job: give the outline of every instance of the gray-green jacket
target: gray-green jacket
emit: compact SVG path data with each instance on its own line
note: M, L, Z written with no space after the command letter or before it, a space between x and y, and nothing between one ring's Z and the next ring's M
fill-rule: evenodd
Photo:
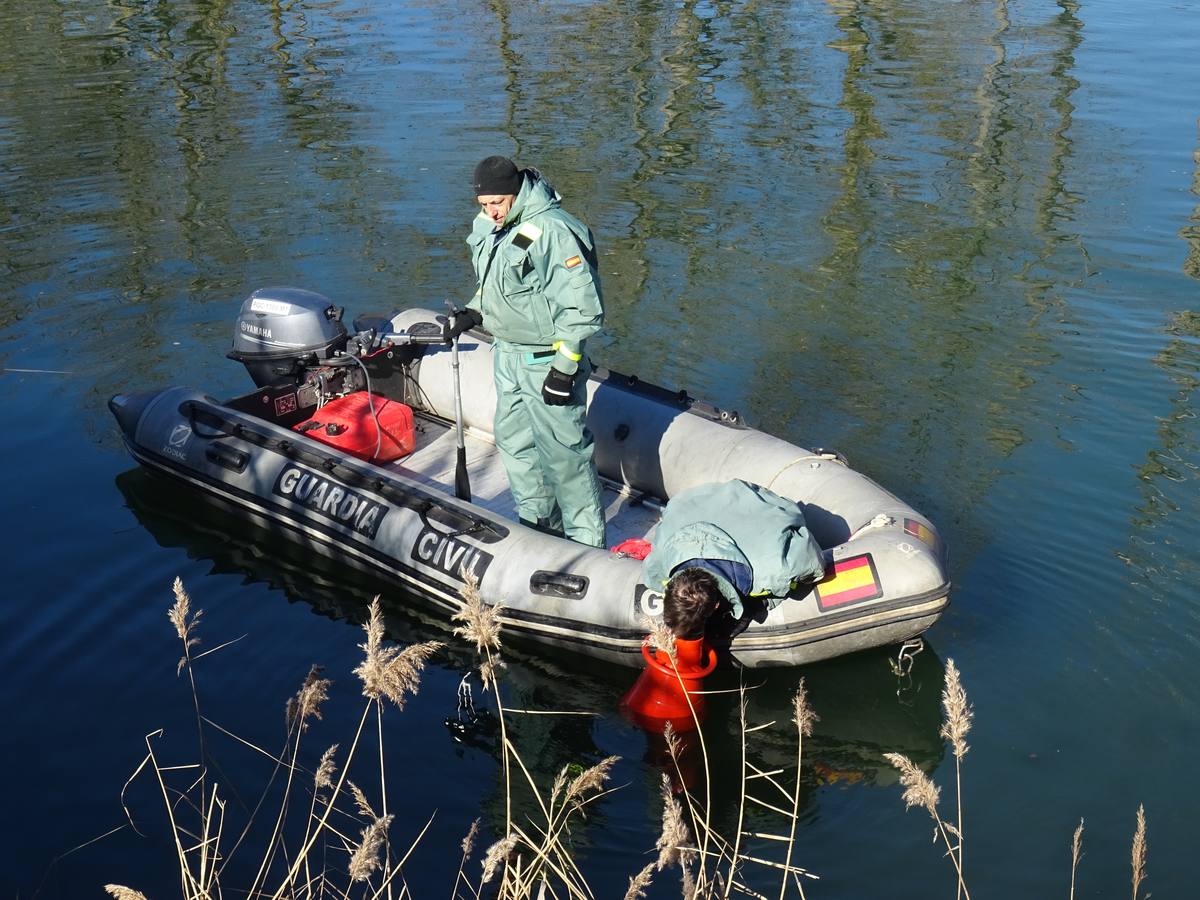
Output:
M595 245L591 232L585 224L561 208L559 196L535 169L525 169L522 187L496 239L496 227L486 215L476 216L468 241L479 288L468 305L481 313L484 325L499 341L533 350L558 349L552 365L567 374L573 374L584 351L584 342L603 325L603 308Z
M656 531L652 551L644 561L643 580L650 589L662 591L676 566L693 559L726 560L749 567L752 584L748 595L763 598L773 608L795 585L820 577L826 570L820 547L807 528L800 505L762 487L740 480L701 485L671 497ZM732 582L714 572L720 589L729 602L735 619L743 614L742 598Z

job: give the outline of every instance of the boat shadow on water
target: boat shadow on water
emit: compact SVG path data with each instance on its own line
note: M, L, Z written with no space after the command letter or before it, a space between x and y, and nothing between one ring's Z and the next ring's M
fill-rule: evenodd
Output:
M704 747L713 781L710 794L713 811L729 809L737 804L742 747L739 686L746 686L747 726L776 723L747 737L747 761L764 771L785 770L782 780L795 779L796 732L791 720L796 689L803 677L810 707L821 717L805 742L801 818L814 817L822 788L897 784L897 774L883 754L897 751L931 774L943 758L940 699L944 665L927 644L896 673L896 648L878 648L801 667L766 670L723 667L708 678ZM116 484L132 514L161 547L182 549L190 559L211 562L210 574L235 574L283 593L290 602L307 604L315 613L356 627L365 622L370 599L378 594L385 611L388 637L402 645L436 639L447 645L433 664L461 674L474 669L474 651L451 633L449 625L373 574L353 569L248 522L210 498L139 467L117 475ZM551 779L565 764L597 761L612 752L599 746L601 728L616 728L623 736L625 756L640 750L650 778L660 769L679 787L682 780L694 796L704 796L703 763L695 736L684 734L682 774L669 759L659 734L637 738L638 729L617 716L621 698L637 676L628 668L580 656L566 669L559 661L505 642L505 706L535 710L577 710L594 716L527 716L513 735L525 762L536 777ZM446 725L460 753L475 749L499 759L499 735L474 677L463 682L474 687L475 709L446 707Z

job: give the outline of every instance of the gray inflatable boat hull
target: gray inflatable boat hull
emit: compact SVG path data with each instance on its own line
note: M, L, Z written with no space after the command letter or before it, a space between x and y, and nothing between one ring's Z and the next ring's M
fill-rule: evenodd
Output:
M472 504L454 499L453 381L449 351L431 348L410 369L405 399L417 409L421 440L413 456L376 466L181 386L152 394L120 395L109 402L132 455L144 466L186 482L255 521L345 563L381 574L447 617L459 607L464 570L476 576L484 601L501 606L506 637L629 666L640 666L645 617L661 616L662 595L642 583L640 561L537 532L518 524L490 433L494 404L490 340L472 331L460 340L461 381L473 495ZM748 427L734 415L619 374L598 370L589 383L588 422L596 441L596 461L605 484L610 545L632 536L651 540L664 499L695 485L741 477L802 503L812 533L833 558L833 570L824 582L760 614L732 643L730 651L744 667L792 666L914 638L934 623L949 601L945 548L930 520L833 455L810 451ZM427 310L408 310L393 317L394 331L436 317Z

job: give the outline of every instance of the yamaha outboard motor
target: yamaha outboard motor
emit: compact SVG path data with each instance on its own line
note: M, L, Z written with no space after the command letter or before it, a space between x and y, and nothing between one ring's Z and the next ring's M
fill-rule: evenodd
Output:
M346 351L348 334L341 320L343 311L323 295L304 289L288 287L273 287L256 290L243 302L235 330L232 349L226 356L243 363L257 386L262 387L287 381L298 383L303 380L306 367L322 365Z

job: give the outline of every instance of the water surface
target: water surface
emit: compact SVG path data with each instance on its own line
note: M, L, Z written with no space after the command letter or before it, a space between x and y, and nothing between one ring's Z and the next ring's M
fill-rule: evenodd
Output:
M801 675L822 718L807 753L798 861L822 876L809 897L921 897L954 892L950 874L918 812L905 813L883 751L906 751L949 790L954 772L937 731L943 662L954 658L978 713L965 772L968 880L974 898L1067 893L1070 833L1086 818L1080 895L1115 896L1128 889L1127 851L1139 802L1150 823L1150 890L1186 896L1197 802L1190 750L1200 738L1196 681L1200 338L1200 140L1196 11L1182 3L890 2L357 4L338 0L89 2L68 4L0 2L0 364L3 368L7 602L0 607L0 740L10 776L3 894L86 897L111 880L167 897L177 886L154 792L137 783L127 799L138 826L55 859L125 821L119 792L158 727L175 763L193 755L190 696L174 671L180 648L165 614L177 574L205 610L204 647L246 636L203 662L201 700L220 725L268 747L282 743L283 705L315 662L337 680L312 750L348 737L360 710L354 679L364 602L380 589L398 611L404 599L279 546L133 469L104 404L113 393L184 382L224 397L247 389L246 372L225 358L241 298L267 283L322 290L353 313L463 299L473 288L463 240L472 213L468 175L477 159L498 151L541 169L599 238L609 323L593 354L610 367L738 409L756 425L804 446L829 446L934 519L952 549L953 601L909 679L896 679L883 652L754 676L750 718L780 721L751 744L757 763L793 774L787 702ZM594 710L600 718L523 721L519 736L536 773L619 754L612 794L576 830L581 863L598 897L621 896L657 839L659 769L645 738L614 713L631 674L514 652L505 680L511 705ZM493 743L457 744L444 726L471 655L461 645L437 658L408 709L388 718L389 773L405 792L404 841L437 811L409 877L419 896L448 894L462 836L477 815L494 839L503 791ZM732 830L739 747L735 701L713 703L709 749L728 782L714 813ZM255 756L229 741L223 780L245 801L265 774ZM439 624L397 612L388 620L396 641L451 640ZM771 875L746 876L770 896ZM676 892L664 874L652 896Z

